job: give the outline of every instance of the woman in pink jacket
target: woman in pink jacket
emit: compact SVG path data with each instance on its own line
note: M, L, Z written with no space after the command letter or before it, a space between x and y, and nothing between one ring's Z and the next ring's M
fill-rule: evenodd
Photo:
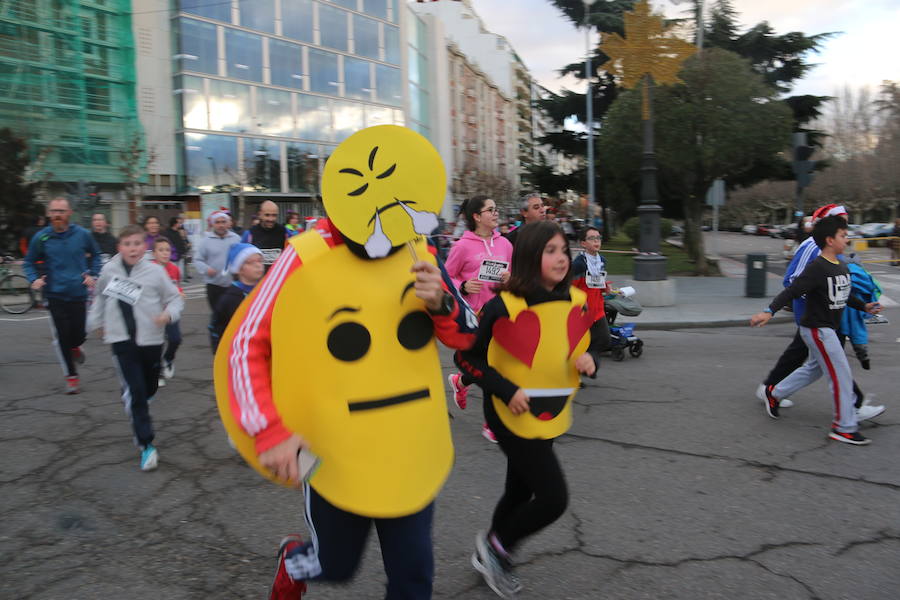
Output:
M495 201L485 196L477 196L464 202L462 210L468 229L452 247L445 265L447 272L470 306L477 313L496 293L497 288L508 280L513 249L512 244L496 230L498 223L498 212ZM458 408L466 408L468 386L472 381L466 381L461 373L453 373L448 377ZM496 439L485 423L482 429L483 436L496 444Z

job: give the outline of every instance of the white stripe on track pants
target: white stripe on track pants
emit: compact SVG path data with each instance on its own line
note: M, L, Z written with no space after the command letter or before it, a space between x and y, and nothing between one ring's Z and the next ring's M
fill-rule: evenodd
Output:
M772 390L774 397L781 398L791 396L802 388L818 380L824 373L827 377L834 407L834 419L832 427L843 433L851 433L858 430L852 374L845 352L834 330L830 328L809 328L800 326L799 330L802 338L809 350L809 356L803 365L795 370Z

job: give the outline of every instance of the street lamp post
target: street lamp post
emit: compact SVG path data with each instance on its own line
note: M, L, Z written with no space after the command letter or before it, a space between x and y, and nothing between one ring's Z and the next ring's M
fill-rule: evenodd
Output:
M585 61L585 75L587 83L586 102L587 148L587 195L588 207L592 206L595 201L594 147L593 136L593 118L591 53L590 36L591 28L589 20L590 8L597 0L582 0L585 8L584 20L586 56ZM603 239L608 240L606 217L604 212L603 219Z

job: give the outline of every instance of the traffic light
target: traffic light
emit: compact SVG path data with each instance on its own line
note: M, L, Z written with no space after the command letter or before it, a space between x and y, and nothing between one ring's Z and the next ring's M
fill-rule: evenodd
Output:
M803 188L807 187L811 184L815 167L816 161L809 159L816 148L807 144L807 136L805 132L794 133L793 161L792 166L796 179L798 187Z

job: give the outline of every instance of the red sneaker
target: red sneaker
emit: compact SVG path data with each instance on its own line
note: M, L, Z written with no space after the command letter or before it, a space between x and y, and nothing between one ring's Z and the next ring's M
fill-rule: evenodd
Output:
M461 384L461 374L457 373L453 373L448 376L449 383L454 395L454 402L461 410L465 410L467 405L467 397L468 387Z
M79 379L78 376L66 376L66 385L65 394L71 395L80 393Z
M80 365L84 364L86 356L83 350L79 347L75 347L71 349L72 358L74 362Z
M482 427L482 436L489 441L493 443L498 443L497 439L494 433L488 426L485 422Z
M305 582L301 580L295 580L291 578L286 569L285 562L285 557L287 553L296 548L303 545L303 541L300 535L288 535L282 541L278 552L276 573L273 582L270 593L269 600L300 600L307 589Z

